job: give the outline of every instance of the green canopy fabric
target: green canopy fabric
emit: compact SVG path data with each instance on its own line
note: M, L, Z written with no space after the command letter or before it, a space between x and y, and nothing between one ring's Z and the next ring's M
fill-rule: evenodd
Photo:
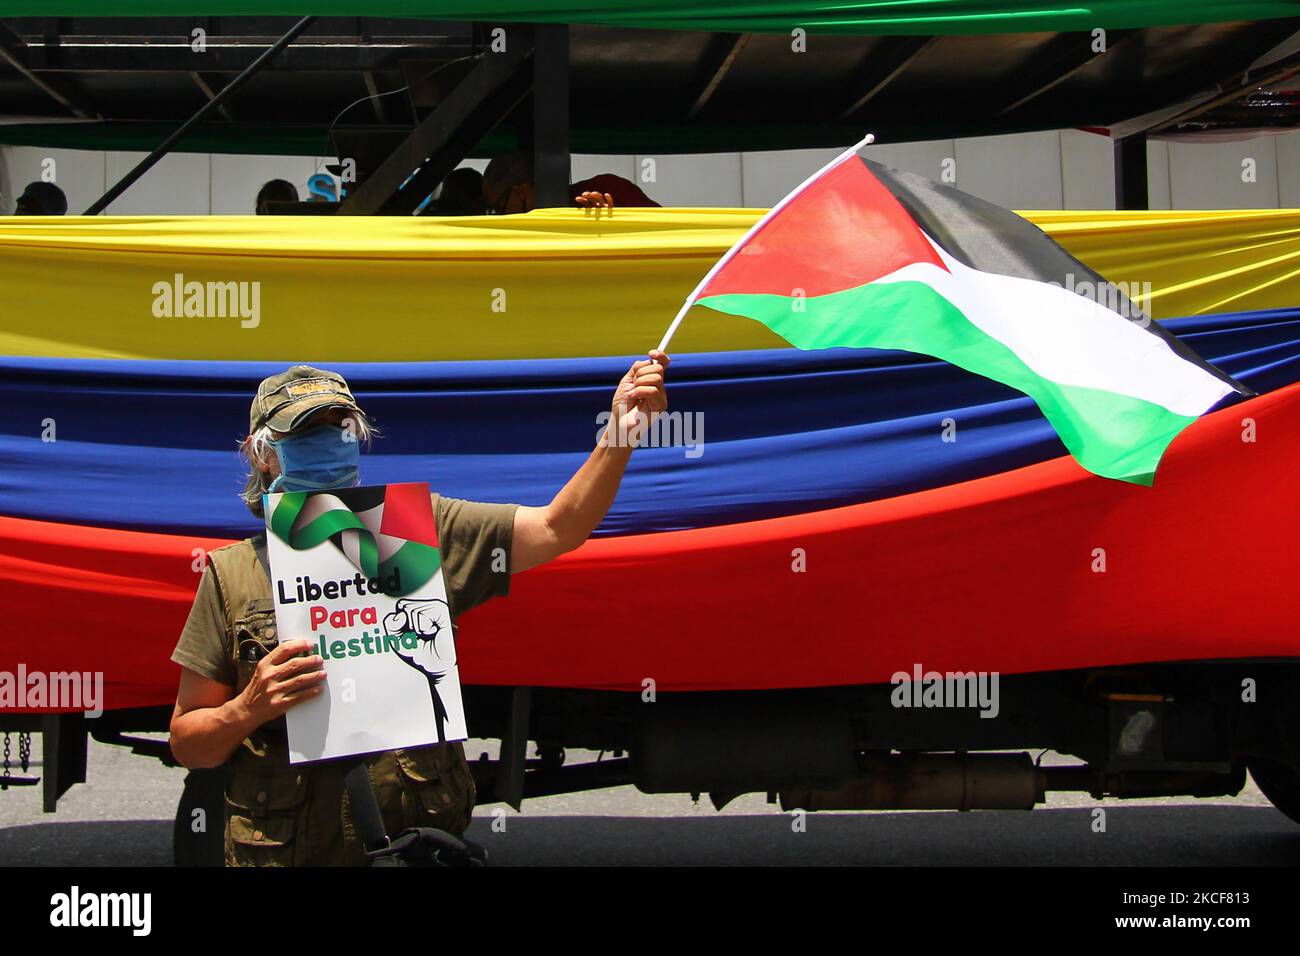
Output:
M641 0L581 0L559 5L550 0L313 0L68 0L0 0L0 16L124 17L231 16L295 15L397 17L508 22L564 23L688 30L750 32L784 32L799 26L815 33L858 35L918 35L1084 31L1096 28L1130 28L1279 18L1300 15L1299 0L1082 0L1072 3L1061 0L783 0Z

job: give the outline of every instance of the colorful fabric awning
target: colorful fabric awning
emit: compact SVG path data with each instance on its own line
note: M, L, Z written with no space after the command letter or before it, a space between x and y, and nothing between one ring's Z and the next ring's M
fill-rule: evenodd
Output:
M919 662L938 671L992 670L1008 674L1165 660L1288 657L1300 655L1294 570L1300 511L1290 505L1300 457L1300 385L1293 385L1199 419L1173 442L1154 489L1098 479L1064 457L968 482L864 504L711 528L602 539L513 580L510 597L466 614L458 655L466 683L639 690L650 674L661 691L803 687L881 682ZM0 602L22 626L1 637L4 656L45 671L103 670L108 708L170 704L174 699L178 668L167 660L189 608L205 552L223 540L112 530L0 517ZM650 640L611 640L609 623L628 614L628 575L667 622ZM1245 419L1254 424L1254 442L1242 441ZM1105 573L1095 571L1098 547L1107 555ZM805 571L796 571L796 548L805 556Z
M470 615L461 663L468 683L635 689L651 673L662 690L778 688L881 681L921 660L930 668L1026 671L1213 657L1298 656L1293 554L1300 512L1288 505L1300 454L1300 314L1293 292L1300 269L1300 210L1211 213L1029 213L1052 237L1152 310L1201 355L1264 394L1201 418L1174 441L1150 490L1093 478L1068 458L1029 398L941 363L895 352L782 350L752 322L699 309L675 346L672 411L703 414L703 454L691 459L689 442L640 450L600 537L562 560L519 576L510 596ZM242 482L236 455L254 382L290 362L309 361L343 370L385 435L363 461L366 482L425 480L452 496L541 503L568 477L595 440L599 413L629 359L657 340L679 300L758 214L755 210L621 210L610 220L546 209L526 216L456 220L223 218L0 220L0 279L7 293L0 349L0 606L27 625L0 639L0 659L46 670L104 670L110 708L169 704L177 670L167 659L189 607L205 552L255 527L236 496ZM650 644L609 641L607 621L621 613L629 573L675 623ZM253 307L257 318L184 316L188 282ZM799 654L778 624L798 606ZM540 620L564 627L563 655ZM1109 555L1106 574L1091 571L1096 547ZM944 419L954 420L957 442L942 442ZM155 315L168 294L181 313ZM792 569L795 548L815 574Z
M5 321L0 324L0 355L101 358L386 362L638 355L656 343L679 305L713 262L753 224L761 211L726 209L626 209L599 220L576 209L547 209L520 216L456 218L338 217L87 217L0 219L0 284L6 295ZM1300 272L1300 212L1295 209L1214 212L1031 212L1024 214L1072 253L1160 317L1294 307L1294 284ZM782 339L748 319L697 308L689 317L673 347L682 353L785 347Z

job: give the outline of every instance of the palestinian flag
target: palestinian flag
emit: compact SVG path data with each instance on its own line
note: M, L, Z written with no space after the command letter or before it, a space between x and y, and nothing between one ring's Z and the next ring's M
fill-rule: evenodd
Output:
M308 550L331 541L366 578L378 578L385 584L396 579L401 585L388 596L399 597L415 591L429 581L440 568L440 553L428 484L418 482L311 492L289 492L279 495L273 506L266 508L268 530L295 550ZM275 496L267 495L263 501L268 504Z
M1140 312L1119 292L1089 298L1074 290L1114 288L1027 221L1009 211L946 186L861 159L856 146L837 157L773 208L718 262L687 301L679 318L692 303L758 320L800 350L842 347L897 349L929 355L1013 387L1032 397L1080 464L1097 475L1150 485L1164 450L1183 428L1229 395L1252 393L1210 365Z

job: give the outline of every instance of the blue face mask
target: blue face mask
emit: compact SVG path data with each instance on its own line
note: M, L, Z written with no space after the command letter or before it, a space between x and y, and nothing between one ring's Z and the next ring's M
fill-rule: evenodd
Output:
M288 435L283 438L269 441L279 460L281 473L268 487L270 493L280 492L313 491L352 487L359 483L359 443L339 425L322 425L303 432Z

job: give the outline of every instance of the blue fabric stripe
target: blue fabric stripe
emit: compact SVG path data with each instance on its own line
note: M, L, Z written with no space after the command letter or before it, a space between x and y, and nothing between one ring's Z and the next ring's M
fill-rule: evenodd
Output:
M772 351L677 355L670 374L672 410L703 415L703 454L690 458L682 448L640 448L600 534L627 534L745 521L876 499L977 478L1066 453L1030 399L1003 386L913 354L867 350ZM236 496L244 483L235 450L246 429L249 399L258 380L285 367L279 363L0 358L0 514L72 523L177 533L243 535L258 525ZM365 483L426 480L444 494L487 500L543 504L577 468L596 440L597 421L632 356L585 359L428 363L335 363L383 434L362 460ZM1192 317L1164 323L1202 355L1261 393L1300 380L1300 309ZM941 441L943 419L955 419L957 442ZM46 420L54 422L55 442L41 440Z

